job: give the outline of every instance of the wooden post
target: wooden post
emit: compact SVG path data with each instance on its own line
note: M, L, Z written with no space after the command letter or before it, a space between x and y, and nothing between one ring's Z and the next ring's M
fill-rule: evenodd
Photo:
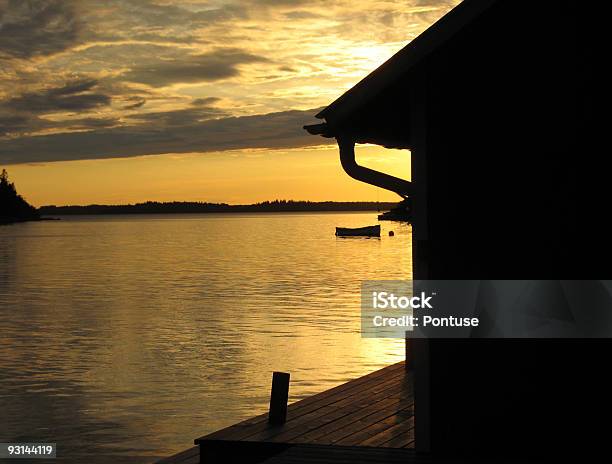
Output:
M288 395L290 378L290 373L278 372L273 372L268 422L275 425L280 425L286 423Z

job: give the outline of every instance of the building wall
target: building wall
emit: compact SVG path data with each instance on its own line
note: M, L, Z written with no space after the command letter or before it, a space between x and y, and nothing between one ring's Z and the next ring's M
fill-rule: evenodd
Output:
M439 279L605 279L612 275L612 228L606 214L610 209L609 158L596 146L592 107L597 99L592 81L594 31L589 26L589 15L578 1L501 1L430 58L405 82L415 95L411 109L410 131L414 138L413 173L418 184L420 173L426 173L426 192L415 200L415 278ZM430 403L431 450L442 452L492 449L511 453L583 451L605 444L605 430L592 419L612 412L609 394L612 384L608 378L605 360L612 354L612 344L607 340L433 340L429 341L429 392L420 396ZM421 410L417 388L417 424Z

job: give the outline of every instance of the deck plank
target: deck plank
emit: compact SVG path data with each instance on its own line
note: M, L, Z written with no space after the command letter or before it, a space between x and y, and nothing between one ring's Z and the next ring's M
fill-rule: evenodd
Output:
M414 422L411 420L413 416L407 417L400 414L392 416L392 420L396 422L391 426L387 428L359 443L360 446L372 446L393 447L393 441L402 440L401 444L398 448L402 447L405 443L403 440L411 441L414 437Z
M368 442L371 438L400 423L405 422L413 423L413 413L412 409L404 411L400 411L395 414L384 419L369 425L356 432L346 436L341 439L336 441L334 444L348 446L371 446Z
M339 439L349 434L351 430L364 428L371 424L384 419L398 411L412 406L412 397L399 399L391 397L362 407L336 420L304 433L296 437L294 441L300 443L309 443L332 444L336 438Z
M159 464L195 464L200 458L219 463L234 456L272 460L265 462L344 462L355 464L351 459L361 462L393 462L414 447L414 406L413 371L405 369L405 362L399 362L359 378L296 402L288 406L287 421L281 425L269 425L267 414L262 414L194 440L197 446L159 462ZM342 452L353 449L346 455Z
M413 414L413 404L406 405L400 404L390 409L384 409L362 419L346 424L340 423L332 430L326 431L325 435L317 436L312 442L320 444L327 444L331 445L336 444L358 444L359 442L350 438L353 436L365 430L370 430L378 424L400 413Z
M340 385L332 388L323 392L304 399L289 405L287 415L287 420L290 420L348 397L355 393L359 393L361 387L368 385L377 380L400 376L404 370L404 362L400 362ZM270 427L267 422L267 413L265 413L243 421L228 427L202 437L196 440L213 440L217 439L228 440L242 440L250 435L265 430Z
M370 386L359 391L354 394L295 418L280 427L270 427L256 434L248 436L246 439L250 441L262 441L266 440L292 442L299 436L334 422L352 413L377 404L381 401L390 398L401 399L400 395L413 395L410 389L396 378L377 384L374 388ZM382 409L385 405L379 405Z
M258 416L197 439L195 443L208 443L214 441L236 441L290 443L312 443L327 442L324 436L333 435L339 439L343 429L350 425L356 432L372 428L372 433L368 433L364 439L368 438L396 424L390 417L399 417L398 414L412 415L413 385L412 372L405 369L405 362L400 362L295 403L288 407L286 424L272 425L268 423L266 414ZM346 437L341 438L346 441Z

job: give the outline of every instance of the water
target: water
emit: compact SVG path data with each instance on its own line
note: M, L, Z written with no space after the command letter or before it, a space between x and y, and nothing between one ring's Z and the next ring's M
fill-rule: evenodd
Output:
M362 226L376 223L376 213L291 214L69 217L60 221L27 223L0 227L0 441L41 441L58 443L58 462L91 462L144 463L191 446L196 437L267 410L272 370L291 372L291 402L403 359L404 341L389 339L362 339L359 334L359 286L363 279L409 279L411 270L411 227L384 222L382 239L334 238L334 226ZM391 227L396 237L386 236Z

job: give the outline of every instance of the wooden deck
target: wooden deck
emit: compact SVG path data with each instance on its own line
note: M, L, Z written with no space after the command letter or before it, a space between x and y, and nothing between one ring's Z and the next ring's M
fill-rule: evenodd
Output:
M426 457L417 456L412 450L402 449L367 447L351 447L320 445L293 445L285 450L263 460L260 464L312 464L316 463L347 464L405 463L426 464L434 462ZM200 464L199 449L198 445L168 458L158 461L158 464ZM223 462L234 462L243 463L252 461L246 460L229 458ZM442 461L435 464L444 464Z
M376 456L380 457L380 462L391 462L414 446L414 410L412 372L406 369L403 361L289 405L286 424L274 426L269 424L267 414L263 414L194 440L200 448L203 462L232 462L237 459L241 462L307 462L297 458L311 456L313 462L320 460L334 462L344 456L352 462L358 462L357 456L368 456L367 462L377 462ZM191 464L199 462L199 448L195 447L158 462L166 464Z

